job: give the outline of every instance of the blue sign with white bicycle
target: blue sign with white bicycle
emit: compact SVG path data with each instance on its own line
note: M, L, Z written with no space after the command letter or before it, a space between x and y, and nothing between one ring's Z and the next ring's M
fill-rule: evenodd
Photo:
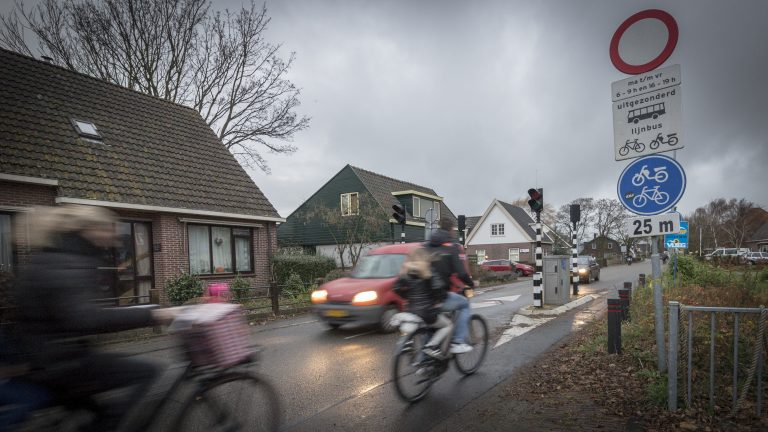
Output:
M640 215L654 215L663 213L675 206L682 197L686 186L686 175L681 165L675 160L669 157L661 155L649 155L635 160L626 167L619 178L617 189L619 198L623 205L629 210Z

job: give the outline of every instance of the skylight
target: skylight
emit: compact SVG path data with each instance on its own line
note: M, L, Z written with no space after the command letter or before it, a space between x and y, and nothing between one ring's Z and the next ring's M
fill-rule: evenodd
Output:
M76 119L71 119L73 125L78 134L84 137L101 140L102 138L94 124L90 122Z

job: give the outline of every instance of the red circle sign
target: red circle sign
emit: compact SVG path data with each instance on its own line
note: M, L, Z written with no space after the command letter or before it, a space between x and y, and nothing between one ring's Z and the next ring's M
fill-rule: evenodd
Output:
M636 13L623 22L616 31L611 39L609 51L611 60L614 66L622 72L633 75L648 72L656 68L669 58L675 47L678 39L678 27L674 18L668 13L664 11L656 9L650 9ZM619 43L622 37L628 28L637 22L644 19L655 19L659 20L666 26L668 33L668 37L666 45L660 54L655 58L647 63L639 65L632 65L625 62L621 57L619 53Z

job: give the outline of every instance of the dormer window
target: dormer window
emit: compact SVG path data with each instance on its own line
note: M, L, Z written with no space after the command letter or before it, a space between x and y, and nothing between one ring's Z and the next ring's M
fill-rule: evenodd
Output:
M99 133L96 127L93 123L87 121L75 119L71 119L72 124L78 134L82 137L101 141L102 137Z

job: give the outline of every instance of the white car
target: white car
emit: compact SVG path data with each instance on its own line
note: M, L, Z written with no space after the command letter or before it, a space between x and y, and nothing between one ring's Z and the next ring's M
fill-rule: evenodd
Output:
M747 252L742 258L746 264L751 265L757 264L768 263L768 252Z
M743 255L749 252L749 250L744 248L719 248L709 254L705 255L705 260L712 260L713 258L736 257Z

